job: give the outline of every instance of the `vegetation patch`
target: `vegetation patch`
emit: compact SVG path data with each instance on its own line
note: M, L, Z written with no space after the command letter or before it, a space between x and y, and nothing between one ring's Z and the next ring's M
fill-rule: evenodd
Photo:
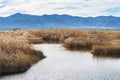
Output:
M46 43L61 43L63 44L65 48L72 50L88 50L92 52L92 54L96 56L97 55L105 56L112 55L112 56L117 55L119 56L120 54L120 31L114 30L81 30L63 29L57 29L53 30L26 30L8 31L0 31L0 75L14 73L23 72L30 68L32 65L41 59L45 57L41 51L36 51L32 46L31 48L31 44Z
M120 55L120 43L118 41L117 44L111 44L113 43L106 45L94 45L93 48L92 53L95 55Z
M72 50L91 50L92 48L92 43L90 41L84 40L80 38L77 38L71 37L67 39L64 41L64 46L69 49Z
M39 38L41 37L43 41L41 42L46 43L46 42L49 43L62 43L67 49L74 50L87 50L91 51L94 55L97 54L101 54L99 53L106 54L112 54L114 53L119 55L119 46L115 46L118 45L120 42L119 43L120 37L120 31L118 30L80 30L64 29L57 29L53 30L30 30L24 31L29 33L30 33L30 34L35 36L35 37Z
M10 74L15 73L19 73L23 72L27 70L35 63L41 59L45 57L41 51L36 51L33 47L32 48L28 42L28 40L23 39L19 37L19 38L9 36L5 35L7 36L2 36L1 34L0 39L0 75Z

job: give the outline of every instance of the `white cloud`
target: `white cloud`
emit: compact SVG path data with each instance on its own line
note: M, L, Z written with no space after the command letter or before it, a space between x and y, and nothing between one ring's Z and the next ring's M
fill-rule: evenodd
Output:
M51 14L68 14L78 16L92 16L107 15L120 16L120 12L119 11L117 12L116 10L116 13L107 11L107 10L113 8L111 9L118 7L116 8L120 8L120 1L118 0L0 0L0 5L5 5L1 7L0 8L0 16L6 16L19 12L23 13L36 15Z

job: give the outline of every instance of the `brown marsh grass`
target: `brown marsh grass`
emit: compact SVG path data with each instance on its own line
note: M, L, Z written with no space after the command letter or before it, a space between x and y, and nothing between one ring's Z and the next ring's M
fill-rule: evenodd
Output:
M112 40L114 41L110 41L109 44L105 45L94 45L92 51L93 54L96 55L120 55L120 40Z
M120 38L120 31L118 30L80 30L64 29L56 29L54 30L27 30L27 32L28 32L36 37L41 37L43 41L43 42L52 43L61 43L68 49L86 50L89 50L93 52L91 53L97 54L102 53L106 54L106 50L109 55L110 54L114 53L119 54L119 46L116 47L120 42L119 43ZM111 52L112 50L112 53L108 53L109 52Z
M81 30L63 29L57 29L53 30L26 30L8 31L0 31L0 75L5 74L22 72L25 71L36 62L44 57L42 53L42 52L34 50L31 46L30 44L41 43L61 43L68 49L86 50L90 50L94 55L113 55L115 54L120 55L120 31L110 30Z
M17 35L16 37L14 33L14 37L11 33L7 35L7 33L3 34L5 33L1 33L0 36L0 75L15 73L23 72L30 68L32 65L41 59L45 57L44 56L42 52L41 51L37 51L33 48L31 46L28 42L28 40L22 37ZM13 36L10 36L11 35Z
M66 49L71 49L86 50L91 50L93 54L97 53L96 54L102 53L107 54L113 54L113 53L118 54L120 53L119 50L119 46L115 46L119 44L120 44L120 31L118 30L80 30L64 29L56 29L54 30L30 30L26 31L29 32L33 35L37 37L42 37L43 41L43 42L58 43L63 43L64 47L68 48ZM105 53L104 51L105 49ZM107 50L107 53L106 52Z
M64 42L64 46L67 48L71 50L76 50L74 49L81 50L91 50L92 48L92 42L89 41L84 39L85 38L78 38L74 37L71 37L67 38Z

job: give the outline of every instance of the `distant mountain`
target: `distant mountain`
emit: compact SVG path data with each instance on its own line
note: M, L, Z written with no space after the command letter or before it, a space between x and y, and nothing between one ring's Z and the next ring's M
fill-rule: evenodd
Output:
M0 17L0 28L1 30L6 29L4 30L13 29L29 29L33 28L38 29L44 29L61 28L66 28L83 29L120 29L120 17L109 16L105 16L91 17L81 17L66 15L59 15L55 14L51 15L44 15L40 16L25 14L18 13L7 17Z

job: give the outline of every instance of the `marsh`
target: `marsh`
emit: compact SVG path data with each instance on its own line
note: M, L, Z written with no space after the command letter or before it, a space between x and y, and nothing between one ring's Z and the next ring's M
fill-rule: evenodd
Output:
M120 78L120 58L105 58L92 56L94 55L89 52L85 51L86 52L78 51L70 51L65 49L62 44L38 44L33 46L38 50L42 51L46 57L46 58L40 61L32 67L26 72L22 74L10 75L1 77L0 80L119 80Z

